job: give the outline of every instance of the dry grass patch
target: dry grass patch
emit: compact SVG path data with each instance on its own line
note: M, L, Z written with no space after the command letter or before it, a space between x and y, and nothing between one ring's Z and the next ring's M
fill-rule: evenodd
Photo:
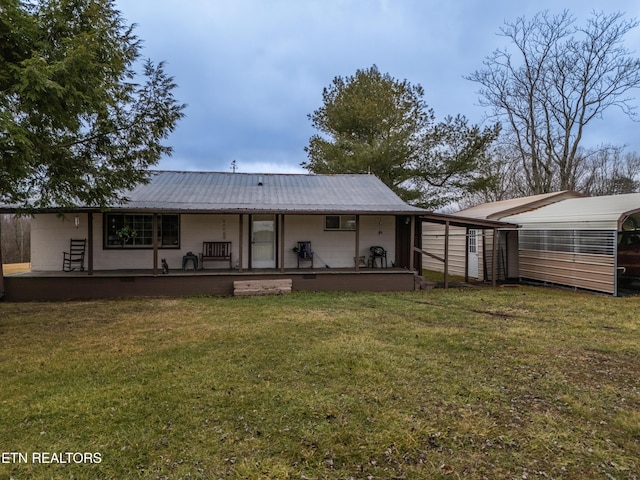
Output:
M29 478L479 478L635 478L640 466L639 323L637 298L612 298L547 289L519 287L500 289L472 289L390 294L294 294L282 297L161 299L25 304L0 303L0 372L2 376L0 442L6 452L101 452L101 464L0 464L0 477Z
M9 275L13 274L26 272L30 271L31 267L31 263L16 263L12 264L3 264L2 267L4 275Z

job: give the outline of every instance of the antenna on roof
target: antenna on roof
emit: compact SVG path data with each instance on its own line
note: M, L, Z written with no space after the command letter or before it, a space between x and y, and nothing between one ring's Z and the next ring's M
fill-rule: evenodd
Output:
M235 161L234 159L231 163L231 168L233 173L236 173L237 165L236 159Z

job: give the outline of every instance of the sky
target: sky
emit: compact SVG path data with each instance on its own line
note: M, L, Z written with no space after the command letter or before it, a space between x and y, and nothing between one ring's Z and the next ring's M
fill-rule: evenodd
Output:
M383 73L425 88L424 100L435 112L437 122L448 116L463 115L473 124L484 124L486 111L479 105L478 84L464 78L483 67L483 60L495 50L509 45L506 39L498 35L500 28L522 16L529 18L544 9L556 14L567 8L582 26L593 11L623 12L626 18L640 18L640 3L636 0L538 0L534 2L456 0L116 0L116 5L127 24L136 24L135 32L143 42L142 56L155 62L164 61L166 72L173 77L178 87L174 93L179 102L187 104L185 115L166 142L174 148L173 156L162 158L156 168L169 170L231 172L234 160L237 172L281 173L308 173L300 164L308 159L304 149L315 132L307 115L322 106L322 91L338 76L345 78L374 65ZM608 110L603 119L589 126L585 138L585 146L602 144L627 145L629 151L640 152L640 125L616 110ZM640 30L640 26L627 35L625 46L640 57ZM640 109L640 90L632 93Z

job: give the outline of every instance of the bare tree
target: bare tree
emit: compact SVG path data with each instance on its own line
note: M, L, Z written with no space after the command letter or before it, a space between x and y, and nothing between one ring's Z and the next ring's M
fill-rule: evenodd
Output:
M492 115L504 121L504 128L517 153L530 193L544 193L559 190L575 190L584 171L586 155L579 153L586 126L594 119L601 118L606 109L615 105L632 118L635 114L630 90L640 87L640 59L634 58L623 45L624 36L639 24L637 20L624 20L621 13L607 14L594 12L584 28L577 26L575 18L566 11L554 17L547 12L538 13L528 22L523 16L512 23L506 23L499 33L512 42L511 49L497 50L484 61L485 68L475 72L466 78L480 84L481 104L492 109Z
M0 215L0 240L2 248L2 261L5 263L24 263L30 261L30 218L26 217L19 217L11 215Z
M580 191L593 196L621 194L638 192L640 188L640 156L636 153L623 154L622 149L612 147L607 149L602 149L596 154L589 158L587 170L583 178L584 182L581 186Z

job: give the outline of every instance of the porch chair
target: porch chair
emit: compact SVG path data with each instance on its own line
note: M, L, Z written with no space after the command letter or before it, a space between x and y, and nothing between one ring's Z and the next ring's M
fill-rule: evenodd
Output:
M379 246L371 246L370 249L370 254L371 264L372 268L376 268L376 264L378 257L380 260L380 268L385 268L388 266L387 261L387 252L383 247Z
M297 247L293 249L297 254L297 268L300 268L300 262L310 262L313 270L313 251L311 247L311 241L297 241Z
M67 272L74 271L78 267L80 271L84 271L84 261L86 245L86 239L70 239L70 246L68 252L63 252L63 271Z

